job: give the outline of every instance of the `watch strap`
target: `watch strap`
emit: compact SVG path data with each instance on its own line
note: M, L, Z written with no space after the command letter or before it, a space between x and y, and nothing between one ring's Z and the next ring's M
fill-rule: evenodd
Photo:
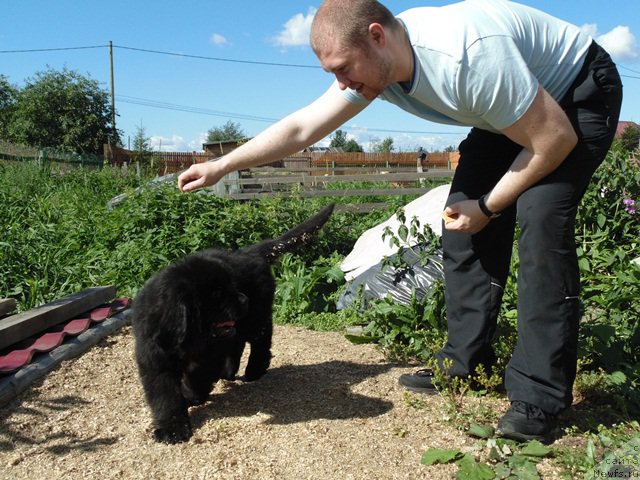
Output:
M499 217L501 213L497 212L492 212L486 205L485 200L485 196L487 195L482 195L478 200L478 204L480 209L489 219L493 219Z

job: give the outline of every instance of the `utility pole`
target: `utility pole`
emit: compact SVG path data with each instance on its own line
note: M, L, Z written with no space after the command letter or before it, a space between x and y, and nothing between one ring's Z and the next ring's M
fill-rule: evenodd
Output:
M112 117L113 135L114 144L117 137L116 132L116 122L115 101L114 78L113 55L113 50L112 41L109 41L110 70L110 80L111 102L111 113Z

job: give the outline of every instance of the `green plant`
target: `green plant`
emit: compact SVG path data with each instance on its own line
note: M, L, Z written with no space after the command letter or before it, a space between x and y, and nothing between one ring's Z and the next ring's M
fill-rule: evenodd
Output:
M38 165L33 162L2 162L0 166L0 223L4 226L0 233L0 296L15 298L21 311L95 285L115 284L120 295L132 296L153 273L175 259L195 250L212 247L239 248L266 238L273 238L320 210L321 202L293 198L240 203L205 194L183 194L172 184L163 186L153 185L143 177L143 189L134 194L139 181L133 172L117 169L58 168L53 164ZM365 217L348 214L334 215L309 245L299 252L301 261L307 266L320 257L329 258L345 254L361 232L379 221L383 212ZM130 196L111 211L107 207L107 201L124 192ZM319 288L337 289L340 282L329 285L326 279L314 281ZM319 271L326 267L318 264L315 269Z
M595 431L586 435L581 438L582 442L579 448L568 448L562 445L556 449L556 456L560 465L570 478L633 478L640 473L640 426L637 421L624 424L614 425L609 428L601 426Z
M454 463L459 467L455 478L462 479L490 480L494 479L523 480L533 480L541 478L535 466L544 458L554 456L554 450L534 440L521 444L508 440L493 437L494 433L492 428L481 425L473 424L466 433L471 436L482 439L482 443L478 447L480 454L476 457L470 453L466 453L458 449L431 449L424 453L421 460L421 464L428 465Z
M440 349L444 342L446 329L443 312L444 308L444 287L442 282L435 282L425 298L420 301L413 294L409 305L401 305L388 298L382 300L371 302L365 310L361 312L362 323L366 325L363 330L363 336L357 339L348 338L361 343L365 341L378 343L391 358L403 360L417 359L425 363Z
M423 266L427 265L431 257L436 255L441 246L441 238L432 230L428 224L422 225L417 217L413 216L408 226L405 212L402 208L397 210L396 215L399 226L396 233L388 226L383 230L382 240L388 240L390 246L398 248L396 254L383 259L383 268L393 267L396 281L400 281L404 276L413 272L413 266L406 262L404 254L406 250L410 250L414 256L420 259L420 264ZM419 246L423 248L416 248Z
M636 416L640 411L640 396L637 391L640 380L640 288L640 267L632 261L637 254L640 243L640 217L633 206L640 197L640 170L637 163L615 144L602 166L597 170L590 187L586 193L578 218L578 252L583 285L583 307L585 313L580 333L580 355L582 370L603 371L612 376L605 384L609 403L614 403L617 408Z
M277 318L284 322L290 322L305 314L316 312L335 312L335 301L334 294L344 282L344 275L340 269L339 262L342 257L336 254L328 258L321 257L315 260L312 265L308 266L293 254L284 254L276 268L279 280L276 287L276 300L275 305Z
M445 400L450 414L456 420L461 412L465 396L471 388L471 378L464 379L460 377L451 375L450 373L453 366L453 361L449 358L445 358L441 367L437 365L436 360L431 360L434 374L434 383L438 391Z

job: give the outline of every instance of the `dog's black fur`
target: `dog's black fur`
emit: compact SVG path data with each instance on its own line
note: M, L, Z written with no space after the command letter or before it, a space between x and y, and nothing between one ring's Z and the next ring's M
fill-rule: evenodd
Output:
M192 433L187 410L189 406L204 403L218 379L234 380L246 342L251 348L244 380L253 381L265 374L271 360L272 320L272 306L275 284L270 265L283 253L308 242L312 236L329 218L334 208L330 205L318 214L274 240L266 240L244 249L234 251L210 249L190 254L160 271L145 284L134 300L132 311L137 366L146 397L154 422L154 436L157 441L175 443L188 440Z

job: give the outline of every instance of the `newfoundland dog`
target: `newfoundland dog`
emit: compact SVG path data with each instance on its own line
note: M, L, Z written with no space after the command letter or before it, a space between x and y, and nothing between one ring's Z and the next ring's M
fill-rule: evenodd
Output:
M250 344L250 353L244 375L244 381L255 381L265 374L271 360L272 322L272 304L276 285L270 268L280 255L310 241L313 235L331 216L333 209L332 204L316 215L274 240L267 240L240 250L209 249L187 255L155 274L143 287L133 301L132 321L137 365L145 396L153 417L155 439L162 442L175 443L188 440L192 434L187 407L205 402L215 383L220 379L234 380L246 342Z

